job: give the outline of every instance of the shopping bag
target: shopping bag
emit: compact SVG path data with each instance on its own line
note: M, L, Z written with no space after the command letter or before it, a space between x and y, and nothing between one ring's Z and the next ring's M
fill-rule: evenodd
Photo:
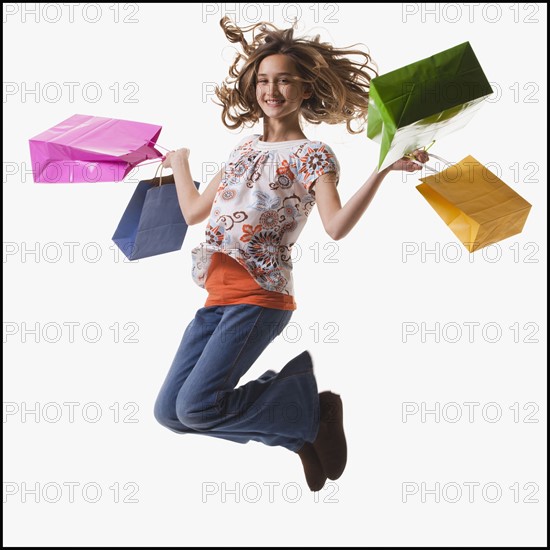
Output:
M162 173L160 178L140 181L124 213L112 238L115 243L129 260L136 260L161 254L176 251L181 249L188 226L182 214L178 199L173 175L162 177ZM195 187L199 188L200 183L195 181Z
M497 176L472 156L468 156L459 162L438 173L420 179L423 183L417 186L418 190L470 252L477 250L519 233L522 231L532 205L524 199Z
M367 136L381 144L378 168L383 169L405 155L428 144L434 140L459 129L465 126L482 104L484 99L493 92L469 42L459 45L378 77L372 78L370 85Z
M146 160L159 158L164 156L154 147L161 131L162 127L157 125L118 119L77 114L34 137L29 140L33 176L36 183L64 183L120 181L137 165Z

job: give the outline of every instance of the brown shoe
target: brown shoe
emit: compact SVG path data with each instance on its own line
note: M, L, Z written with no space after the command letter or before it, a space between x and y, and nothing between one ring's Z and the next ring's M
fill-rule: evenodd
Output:
M307 483L311 491L318 491L322 489L327 479L322 466L312 444L307 441L297 453L299 455L302 462Z
M320 422L318 434L315 440L312 444L314 448L325 473L328 479L335 480L341 476L345 468L347 460L347 448L343 425L343 408L342 401L339 395L327 391L319 394L320 414Z

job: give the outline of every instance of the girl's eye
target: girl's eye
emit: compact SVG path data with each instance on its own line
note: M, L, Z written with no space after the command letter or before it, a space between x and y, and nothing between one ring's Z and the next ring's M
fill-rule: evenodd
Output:
M279 79L278 83L287 83L290 81L287 79ZM267 80L257 80L258 84L263 84L267 83Z

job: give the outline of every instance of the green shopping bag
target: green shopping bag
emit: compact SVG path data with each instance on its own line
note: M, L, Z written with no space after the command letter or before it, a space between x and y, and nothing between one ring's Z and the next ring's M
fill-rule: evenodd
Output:
M465 126L482 104L483 99L493 93L492 89L468 41L459 45L378 77L371 79L368 117L367 136L381 145L378 169L383 169L405 155L419 148L426 146L435 139L457 130Z

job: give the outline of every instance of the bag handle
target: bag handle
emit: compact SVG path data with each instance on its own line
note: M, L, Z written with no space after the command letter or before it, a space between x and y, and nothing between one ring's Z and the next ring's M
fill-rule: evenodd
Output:
M411 154L413 153L409 153L404 156L422 165L425 169L429 170L433 173L438 173L441 172L433 168L425 163L421 163ZM432 153L430 157L438 160L449 166L455 164L454 162L451 162L444 159L443 158ZM428 146L424 146L423 150L428 152L428 149L432 147L436 140L433 140Z
M158 159L152 159L148 162L143 161L139 163L140 167L141 167L149 165L158 162ZM157 143L154 143L154 145L159 147L159 148L163 149L168 152L172 151L162 146ZM148 144L152 142L152 138L148 140L143 140L145 144ZM165 157L162 157L161 162L163 161Z
M446 160L441 157L431 153L430 157L436 159L440 161L446 165L445 168L446 168L455 164L456 163L452 162ZM422 168L424 168L435 174L442 172L440 171L442 170L437 170L430 166L426 163L425 163L421 165L424 167Z
M173 150L171 149L167 149L160 144L155 141L153 144L156 147L160 147L158 148L163 149L168 153ZM145 144L148 145L154 141L151 139L144 139Z
M160 143L155 142L154 144L155 146L161 148L159 149L163 149L168 152L173 151L170 149L168 149L159 144ZM148 144L152 142L154 140L150 139L148 140L144 140L145 143Z
M158 159L153 159L149 162L144 162L138 163L141 167L149 165L158 162ZM155 146L168 152L171 152L171 150L164 147L157 143L154 143ZM151 143L154 140L150 139L146 140L143 141L147 144ZM161 161L161 165L164 158L166 157L162 157ZM158 167L157 170L158 172ZM156 173L155 176L156 178ZM162 174L162 170L161 173ZM162 175L161 176L162 179Z
M155 172L155 174L153 180L155 180L160 168L160 174L158 186L160 187L162 184L162 177L163 165L161 161L158 166Z

